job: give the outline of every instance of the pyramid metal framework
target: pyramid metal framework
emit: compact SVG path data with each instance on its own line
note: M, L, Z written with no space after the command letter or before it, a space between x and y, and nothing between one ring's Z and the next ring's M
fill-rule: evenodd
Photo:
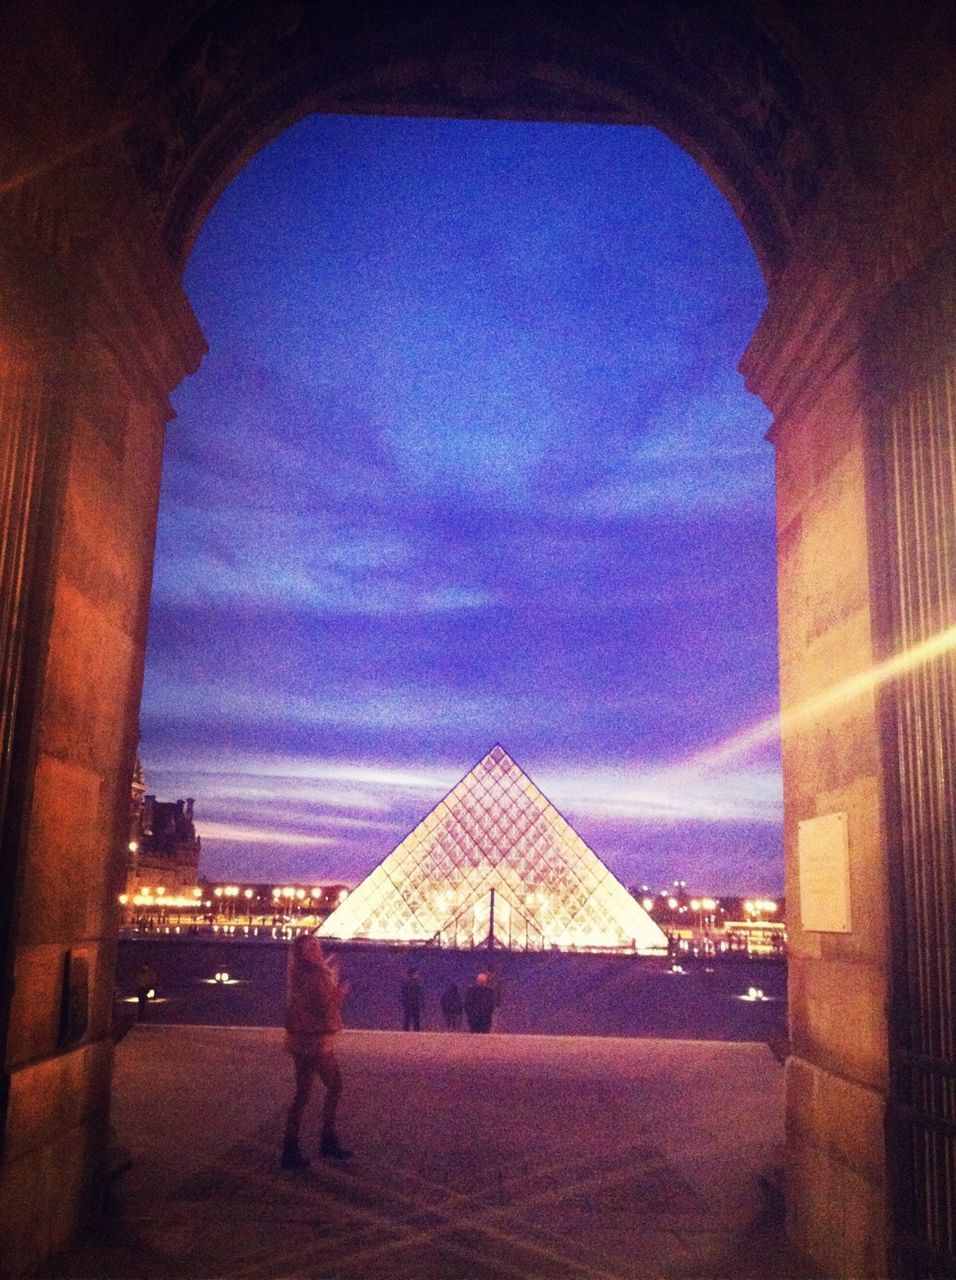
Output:
M667 937L500 745L494 747L332 913L317 932L324 937L429 944L463 948L494 946L516 950L569 949L625 950L638 953L666 951Z

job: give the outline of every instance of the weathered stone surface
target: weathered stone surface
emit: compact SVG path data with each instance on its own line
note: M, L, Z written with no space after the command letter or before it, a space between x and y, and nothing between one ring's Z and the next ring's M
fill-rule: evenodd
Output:
M0 1275L15 1276L32 1273L41 1262L89 1223L98 1210L108 1138L108 1115L103 1111L96 1114L88 1114L83 1124L58 1131L51 1141L35 1147L16 1159L5 1159L0 1174Z
M885 1162L880 1137L883 1131L885 1111L885 1097L882 1091L847 1081L793 1055L786 1063L788 1135L803 1145L818 1147L834 1159L843 1163L877 1187L881 1185L885 1174Z
M808 960L797 955L790 966L791 1043L795 1054L837 1074L876 1089L885 1089L888 1069L886 1008L887 980L884 965L827 955L828 937L821 938L821 960Z
M788 1233L800 1249L812 1258L830 1280L881 1280L888 1275L885 1215L885 1192L882 1183L868 1180L825 1149L806 1143L797 1132L788 1138L788 1157L786 1180Z
M108 1108L110 1075L113 1045L111 1040L104 1040L16 1069L11 1076L8 1127L8 1157L15 1161L34 1149L57 1141L61 1133L79 1127L92 1116L105 1114Z

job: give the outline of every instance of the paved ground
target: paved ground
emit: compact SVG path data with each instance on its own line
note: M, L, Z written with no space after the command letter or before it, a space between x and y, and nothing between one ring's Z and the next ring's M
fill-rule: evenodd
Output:
M114 1110L117 1137L132 1153L132 1164L117 1186L114 1209L98 1239L83 1242L45 1268L43 1277L153 1278L308 1277L320 1280L614 1280L681 1277L803 1280L813 1273L785 1244L776 1195L782 1150L782 1070L765 1044L534 1036L349 1031L342 1038L340 1054L347 1079L340 1130L357 1155L345 1165L319 1160L303 1175L280 1171L276 1153L292 1074L276 1029L141 1026L119 1045Z

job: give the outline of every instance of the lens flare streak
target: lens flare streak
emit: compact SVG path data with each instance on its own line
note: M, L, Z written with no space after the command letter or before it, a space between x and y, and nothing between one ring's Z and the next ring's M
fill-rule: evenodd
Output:
M715 745L696 754L666 772L670 778L709 771L746 758L753 752L774 742L782 734L799 729L840 705L871 692L956 648L956 624L936 635L850 677L794 708L769 717Z

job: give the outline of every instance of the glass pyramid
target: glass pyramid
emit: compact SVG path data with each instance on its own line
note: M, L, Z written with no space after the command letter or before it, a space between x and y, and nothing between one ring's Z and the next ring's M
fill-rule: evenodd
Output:
M317 932L324 937L432 944L460 948L495 946L516 950L591 949L654 952L666 950L666 936L501 746L495 746L329 916Z

